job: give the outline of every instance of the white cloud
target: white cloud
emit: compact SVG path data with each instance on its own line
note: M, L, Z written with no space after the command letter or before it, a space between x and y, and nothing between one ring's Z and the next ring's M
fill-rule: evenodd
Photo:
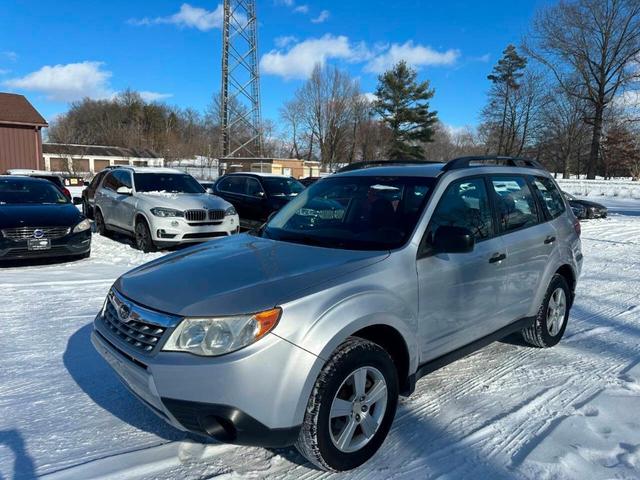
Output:
M85 62L62 65L46 66L21 78L14 78L3 82L7 87L39 92L43 93L48 100L69 102L81 99L85 97L96 98L107 98L114 94L110 88L109 81L112 73L103 69L103 62L97 62L85 61Z
M617 96L614 100L615 105L621 108L631 110L640 110L640 90L627 90Z
M308 5L304 4L305 5L300 5L296 6L293 10L294 12L299 13L305 14L309 13L309 9L310 10Z
M71 102L85 98L98 99L111 99L118 93L110 85L112 73L104 69L104 62L97 62L85 61L85 62L60 65L46 66L23 77L10 79L2 83L7 87L29 91L43 93L48 101ZM139 91L140 96L146 101L150 102L162 100L171 97L171 94L148 91Z
M480 62L485 63L489 62L491 58L491 54L489 53L487 53L483 55L475 58L475 60L479 61Z
M408 41L403 44L393 44L384 50L385 51L374 58L365 66L365 70L372 73L382 73L389 69L402 60L404 60L410 65L414 67L451 65L455 63L460 56L460 50L451 49L441 52L437 51L430 47L416 44L412 41Z
M170 24L176 25L183 28L195 28L201 31L207 31L222 27L224 15L224 9L223 4L218 4L215 10L211 11L199 7L195 7L187 3L182 4L178 13L169 16L152 18L146 17L142 19L132 19L128 22L133 25L147 25Z
M364 99L371 103L376 102L378 99L377 95L371 92L366 92L361 95Z
M285 48L291 44L296 42L298 40L297 37L293 36L282 36L275 38L274 42L277 48L281 48L279 49Z
M262 57L260 64L261 71L267 74L277 75L289 79L301 79L308 78L313 71L316 64L324 65L329 59L341 59L351 61L362 61L367 52L364 44L352 45L347 36L334 36L329 33L320 38L306 40L296 44L287 50L279 49L273 50Z
M330 12L327 10L322 10L318 17L312 19L311 22L314 23L323 23L328 20L330 16Z
M147 102L153 102L162 100L167 99L173 96L172 94L154 92L150 91L141 91L139 92L138 92L143 100Z
M0 56L4 57L13 62L17 61L18 57L18 55L16 52L12 51L2 51L4 52L0 52Z

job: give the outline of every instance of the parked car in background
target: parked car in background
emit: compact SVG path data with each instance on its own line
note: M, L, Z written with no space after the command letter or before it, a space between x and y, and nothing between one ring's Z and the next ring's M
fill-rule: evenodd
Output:
M305 190L304 185L294 178L281 175L257 173L231 173L220 178L215 185L214 193L231 203L237 210L241 220L241 227L246 228L253 228L261 225L266 222L271 214L278 211L292 199Z
M58 189L64 194L67 199L71 201L72 197L69 189L65 186L63 178L59 175L55 174L51 172L35 170L19 169L13 169L6 172L10 175L28 176L33 178L37 178L47 180L55 184Z
M0 176L0 261L35 258L68 256L84 258L90 256L91 242L91 224L58 188L48 180L23 176Z
M108 168L99 172L92 178L90 182L86 182L81 198L82 210L87 218L94 219L95 194L102 181L106 175L113 167L106 167Z
M563 192L564 197L566 198L574 213L579 219L587 219L606 218L608 215L608 209L603 205L590 201L580 199L568 193Z
M307 188L315 183L321 179L321 177L308 177L298 180Z
M200 182L199 182L207 192L207 193L214 194L215 182L213 181L202 181Z
M98 232L104 235L110 231L117 231L134 237L136 248L146 252L152 251L158 247L168 247L180 244L201 242L234 234L239 231L239 218L233 206L221 198L207 194L205 190L192 176L174 169L139 167L117 167L107 172L97 190L95 197L95 221Z
M462 158L446 164L406 165L359 169L333 175L303 191L257 231L171 255L126 274L116 281L94 323L93 344L126 384L160 417L180 429L236 444L280 447L295 444L303 455L322 470L348 470L363 464L382 446L394 419L399 395L411 395L419 378L510 333L520 332L528 344L545 349L556 345L564 335L582 266L580 224L569 209L551 175L537 162L518 159ZM525 375L542 383L550 372L531 371Z

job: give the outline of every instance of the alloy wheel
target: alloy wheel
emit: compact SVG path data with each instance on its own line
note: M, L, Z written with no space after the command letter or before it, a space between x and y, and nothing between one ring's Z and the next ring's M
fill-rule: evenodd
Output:
M564 323L567 307L566 295L563 288L557 288L550 297L547 310L547 324L549 333L552 337L558 335Z
M383 420L386 411L388 395L386 382L381 372L374 367L366 366L357 369L347 376L334 397L329 416L329 429L332 442L337 449L345 453L358 451L368 444L377 432Z

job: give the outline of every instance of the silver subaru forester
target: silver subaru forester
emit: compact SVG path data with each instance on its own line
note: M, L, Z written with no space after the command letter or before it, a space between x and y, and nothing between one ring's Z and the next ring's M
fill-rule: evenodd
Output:
M393 422L399 395L409 395L422 376L511 333L521 332L526 342L537 347L552 347L563 337L582 264L580 226L549 173L534 161L510 158L476 157L455 160L445 164L357 164L308 188L257 231L176 252L129 272L116 281L95 321L92 342L133 393L162 418L177 428L231 443L271 447L295 444L302 454L320 469L337 471L355 468L369 459L382 444Z

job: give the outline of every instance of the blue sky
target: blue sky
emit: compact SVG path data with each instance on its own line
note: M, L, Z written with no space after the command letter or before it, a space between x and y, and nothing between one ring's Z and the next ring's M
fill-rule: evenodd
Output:
M498 0L438 1L401 0L395 1L369 0L258 0L259 36L262 73L263 117L277 120L279 106L292 95L318 60L337 65L359 78L364 92L374 92L378 73L400 58L405 58L418 69L420 78L430 80L437 93L432 103L443 122L454 127L476 124L489 85L486 76L508 42L519 43L535 12L545 1ZM86 96L103 98L127 88L143 91L148 99L161 99L177 106L204 110L220 87L221 37L221 8L218 1L64 0L4 0L0 17L0 90L24 93L48 120L65 111L69 101Z

